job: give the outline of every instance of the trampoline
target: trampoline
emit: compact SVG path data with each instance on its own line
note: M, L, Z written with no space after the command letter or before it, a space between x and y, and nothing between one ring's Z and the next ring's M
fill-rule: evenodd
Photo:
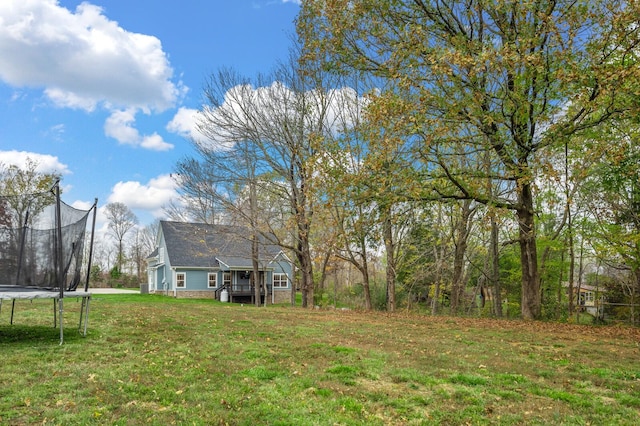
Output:
M3 307L3 301L11 301L11 324L13 324L16 300L53 299L53 325L60 330L60 344L64 343L64 299L82 299L78 329L85 337L87 332L91 294L88 290L95 227L97 199L88 210L77 209L63 202L60 198L59 180L49 191L35 194L7 195L0 195L0 311ZM90 235L87 236L88 221L92 212L93 218L90 228Z

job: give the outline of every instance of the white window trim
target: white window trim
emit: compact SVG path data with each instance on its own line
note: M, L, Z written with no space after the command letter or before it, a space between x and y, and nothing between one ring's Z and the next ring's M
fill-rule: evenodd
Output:
M207 278L208 289L209 288L217 288L218 286L218 273L216 272L209 272ZM211 284L212 280L214 283L213 287ZM210 278L214 277L213 278L213 280Z
M232 284L232 275L231 271L226 271L224 272L223 273L223 285L231 286ZM226 279L227 275L228 273L228 280Z
M184 289L188 286L186 286L187 282L186 277L186 272L176 272L175 279L175 285L176 289ZM182 286L178 285L179 281L179 280L178 276L181 275L183 276L182 283L183 281L183 285Z
M288 275L285 273L273 273L272 278L273 286L274 290L276 288L280 289L289 288L289 282ZM278 281L281 282L284 280L284 286L282 285L276 285L276 276L278 276Z

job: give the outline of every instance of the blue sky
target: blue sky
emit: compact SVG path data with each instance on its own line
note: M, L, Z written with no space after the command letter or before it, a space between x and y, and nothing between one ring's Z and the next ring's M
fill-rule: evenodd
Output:
M178 160L192 152L187 136L193 131L193 112L201 106L203 85L210 74L221 67L231 67L246 75L269 71L279 59L285 59L294 33L294 19L300 8L298 0L186 0L160 2L156 0L0 0L0 163L22 165L27 156L39 163L41 172L62 172L65 202L78 206L89 206L97 196L100 207L115 200L127 204L144 224L162 216L162 207L177 194L169 176Z

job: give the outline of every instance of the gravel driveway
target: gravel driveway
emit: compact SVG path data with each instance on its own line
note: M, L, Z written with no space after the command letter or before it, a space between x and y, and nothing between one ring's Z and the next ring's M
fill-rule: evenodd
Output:
M136 294L140 293L140 291L136 289L131 289L111 288L89 288L88 291L93 294Z

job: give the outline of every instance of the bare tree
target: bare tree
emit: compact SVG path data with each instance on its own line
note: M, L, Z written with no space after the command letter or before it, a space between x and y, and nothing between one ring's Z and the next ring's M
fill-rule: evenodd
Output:
M340 91L325 89L324 81L300 74L297 62L293 59L288 63L280 64L273 73L250 80L231 70L225 69L212 76L204 94L209 103L200 112L199 131L207 137L207 141L193 141L201 160L187 159L178 164L182 187L189 188L192 195L206 187L208 195L231 216L239 218L263 236L274 237L278 240L274 242L294 253L301 273L300 287L303 293L303 306L313 305L314 291L312 244L313 219L319 184L317 170L321 157L319 149L324 136L332 132L334 112L331 108Z
M118 246L118 253L116 262L118 271L122 272L123 254L123 242L127 233L138 224L138 220L135 214L124 204L120 202L114 202L106 205L105 208L105 214L109 222L109 233L116 239Z
M130 248L131 252L131 256L135 265L138 281L142 282L142 278L147 275L144 272L144 267L147 256L156 248L156 241L159 225L159 220L157 220L142 228L135 228L134 240Z

